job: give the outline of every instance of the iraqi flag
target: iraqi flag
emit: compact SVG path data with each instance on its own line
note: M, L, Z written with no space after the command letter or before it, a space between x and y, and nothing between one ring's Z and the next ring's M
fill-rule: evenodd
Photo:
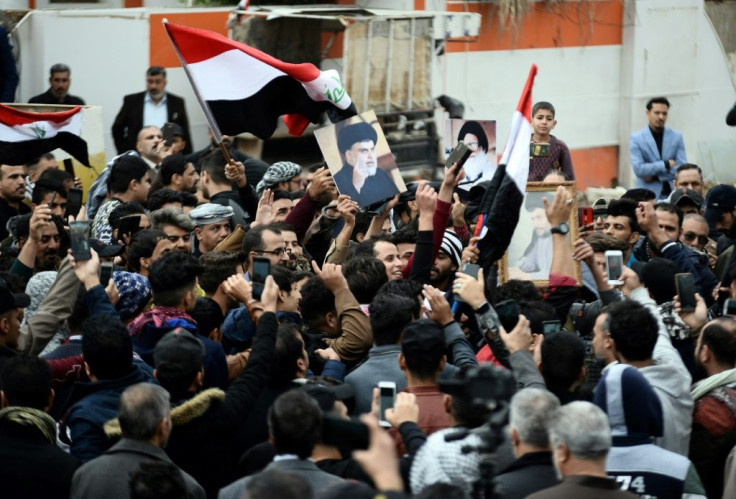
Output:
M529 170L529 145L532 132L531 120L532 100L532 89L538 66L532 65L520 99L513 117L510 134L499 165L491 181L487 183L478 208L479 212L484 218L485 233L478 245L481 252L481 264L486 268L500 259L507 250L519 220L520 212L524 197Z
M301 135L310 122L319 123L323 112L327 112L332 122L340 121L356 114L355 108L340 79L336 70L321 71L311 63L293 64L284 62L247 45L210 31L171 24L165 22L164 26L191 81L206 115L210 111L220 131L228 135L236 135L243 132L249 132L262 139L268 139L276 129L278 117L282 115L291 135Z
M58 149L64 150L84 165L89 166L87 143L81 138L83 119L82 108L78 106L67 111L51 113L38 113L21 111L15 108L0 104L0 164L20 165L28 163L45 153Z

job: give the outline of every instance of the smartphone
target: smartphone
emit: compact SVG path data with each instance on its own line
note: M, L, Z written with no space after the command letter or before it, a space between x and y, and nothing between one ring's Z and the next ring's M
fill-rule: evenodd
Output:
M456 171L460 169L464 164L472 152L468 146L462 141L460 140L449 156L445 164L445 168L451 168L453 164L457 163Z
M90 221L77 221L69 223L72 254L76 261L86 261L91 259L91 255L89 243Z
M561 329L561 322L558 320L553 320L549 321L542 321L543 329L543 336L546 337L551 334L558 333Z
M590 207L583 207L579 209L579 226L582 227L594 223L593 209Z
M140 230L140 225L141 215L131 215L125 217L120 220L120 225L118 231L118 239L121 241L124 235L132 236L133 235Z
M168 147L172 147L174 140L174 123L166 123L162 126L161 130L164 141L164 144Z
M682 312L694 312L697 304L695 296L695 289L694 278L691 273L679 273L675 275L675 282Z
M519 321L520 310L518 305L514 300L508 299L510 300L505 300L499 303L494 307L501 323L501 324L508 334L512 331Z
M623 284L621 280L621 276L623 272L623 253L619 250L607 250L605 253L606 264L607 284L615 286Z
M99 276L101 285L106 288L112 275L113 269L113 262L102 262L100 268L100 272Z
M66 210L66 219L71 215L76 217L81 209L83 193L82 189L76 188L71 188L68 193L67 205Z
M477 279L480 268L480 265L474 264L468 262L462 265L459 272L469 275L474 278ZM453 300L461 303L465 303L463 299L457 294L453 294Z
M354 450L368 449L370 441L369 429L366 425L360 422L356 421L341 419L333 416L325 415L323 419L322 432L322 444Z
M251 276L253 299L260 300L263 290L265 281L271 270L271 263L268 258L260 257L253 257L253 266Z
M385 418L385 411L394 407L396 392L396 382L383 381L378 383L379 393L379 403L380 407L379 411L380 415L379 422L382 427L391 427L390 423Z
M736 299L729 298L725 300L723 310L723 316L728 316L736 319Z
M530 143L530 157L548 157L551 151L551 147L549 143Z

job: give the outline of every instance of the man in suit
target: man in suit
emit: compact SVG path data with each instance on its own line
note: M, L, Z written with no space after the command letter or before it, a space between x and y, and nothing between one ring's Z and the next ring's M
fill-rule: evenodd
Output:
M188 121L184 100L180 97L165 91L166 85L166 70L159 66L151 66L146 73L146 91L125 96L123 104L115 119L112 129L112 134L118 154L135 148L138 132L145 126L154 126L160 129L165 123L170 122L180 125L184 132L184 139L187 145L182 153L187 154L192 153Z
M687 162L685 147L681 133L665 126L670 104L666 97L657 97L649 100L646 106L646 114L648 121L648 126L632 134L630 138L630 156L632 167L637 178L636 187L649 189L657 194L657 199L666 199L672 191L671 184L675 177L676 167Z
M322 497L329 488L343 482L343 479L320 470L309 458L315 445L321 438L322 412L317 401L301 390L290 390L277 398L269 411L268 417L270 440L275 448L276 456L263 472L280 471L301 476L308 481L316 497ZM218 497L222 499L234 499L243 497L251 477L245 477L222 489Z

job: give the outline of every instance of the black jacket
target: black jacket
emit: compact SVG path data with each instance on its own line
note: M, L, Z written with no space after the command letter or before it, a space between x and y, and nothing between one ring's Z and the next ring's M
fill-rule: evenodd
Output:
M523 498L533 493L559 484L552 461L552 454L549 450L542 452L534 452L525 454L513 462L495 478L497 497L504 499Z
M60 104L67 105L75 105L84 106L85 102L79 97L67 94L61 102L59 102L58 98L52 93L50 88L45 92L30 98L29 103L34 104L43 104L56 105Z
M0 417L0 482L2 486L0 495L5 499L23 499L37 497L65 499L69 497L72 476L81 463L77 459L64 452L46 438L41 429L33 425L22 425L4 418ZM53 420L49 419L53 428Z
M275 348L276 333L278 324L274 313L264 313L260 319L251 354L247 366L226 392L218 389L206 390L177 401L177 395L172 393L172 416L173 428L165 451L173 462L197 480L210 498L216 498L219 489L236 479L235 468L238 456L233 447L234 435L240 423L253 409L253 404L267 381ZM109 436L120 436L118 424L106 425L106 431Z

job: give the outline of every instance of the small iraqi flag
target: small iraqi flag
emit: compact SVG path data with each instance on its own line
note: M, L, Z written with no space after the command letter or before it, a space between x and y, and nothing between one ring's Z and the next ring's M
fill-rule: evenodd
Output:
M19 165L28 163L45 153L58 149L64 150L85 166L89 166L87 143L81 138L83 119L82 108L78 106L67 111L51 113L38 113L21 111L15 108L0 104L0 164Z
M276 129L278 117L283 115L290 134L298 136L302 134L310 122L319 123L323 112L327 112L332 122L340 121L356 114L356 110L344 88L337 70L322 71L311 63L294 64L284 62L247 45L210 31L177 25L165 22L164 26L203 106L207 106L222 133L229 135L249 132L262 139L268 139Z

